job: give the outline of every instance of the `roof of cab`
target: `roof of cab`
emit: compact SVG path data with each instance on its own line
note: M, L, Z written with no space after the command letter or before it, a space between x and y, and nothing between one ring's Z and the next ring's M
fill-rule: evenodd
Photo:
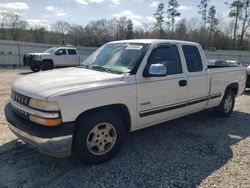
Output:
M193 45L197 45L198 43L186 41L176 40L159 39L132 39L130 40L124 40L109 42L112 43L143 43L147 44L160 43L177 43L186 44Z

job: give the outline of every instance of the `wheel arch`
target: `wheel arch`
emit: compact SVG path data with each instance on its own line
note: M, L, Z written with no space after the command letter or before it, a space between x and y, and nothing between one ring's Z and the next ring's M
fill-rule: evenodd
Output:
M113 105L108 105L94 108L83 112L79 115L78 116L75 121L77 127L77 121L78 123L79 119L85 116L86 118L89 115L99 112L103 111L107 111L108 110L116 113L121 117L124 122L126 132L129 132L131 129L131 117L127 106L123 104L111 104Z
M44 59L43 58L42 63L48 62L52 63L52 64L54 68L54 63L53 59Z
M238 93L239 88L239 84L235 82L236 83L232 83L228 85L225 91L230 89L231 90L233 91L236 96Z

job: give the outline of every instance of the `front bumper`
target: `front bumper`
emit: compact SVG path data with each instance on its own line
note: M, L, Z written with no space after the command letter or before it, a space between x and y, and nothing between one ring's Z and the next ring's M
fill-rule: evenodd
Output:
M9 123L9 127L12 132L20 139L26 143L32 146L36 149L42 153L53 156L62 158L63 157L67 157L71 155L71 151L73 134L75 123L63 123L56 127L46 127L29 121L21 117L14 112L10 103L5 106L5 115L6 119Z
M33 65L41 66L42 62L41 60L37 59L34 57L30 55L24 55L23 60L23 65L26 66L35 66Z

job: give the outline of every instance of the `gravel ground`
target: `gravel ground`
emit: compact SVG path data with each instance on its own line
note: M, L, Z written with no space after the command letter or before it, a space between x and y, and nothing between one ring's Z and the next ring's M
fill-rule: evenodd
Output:
M11 81L15 78L26 74L29 70L14 70L0 69L0 187L101 187L202 187L250 187L250 91L248 91L242 96L237 99L235 109L233 115L229 118L224 119L215 117L210 109L205 111L160 125L130 134L120 153L112 160L104 164L97 166L90 166L80 163L76 158L58 159L44 155L32 149L25 144L17 140L15 136L9 131L3 112L4 105L8 102Z

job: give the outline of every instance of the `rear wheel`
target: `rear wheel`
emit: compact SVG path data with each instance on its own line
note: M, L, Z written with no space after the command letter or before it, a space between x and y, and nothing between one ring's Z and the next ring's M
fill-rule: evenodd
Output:
M214 111L217 116L222 117L229 117L231 114L233 110L235 102L235 96L234 92L230 89L227 89L225 93L223 98L219 106L214 108Z
M124 123L119 115L113 112L101 112L94 114L90 115L87 117L82 117L77 123L77 127L74 134L73 145L73 151L81 161L85 163L92 164L100 164L109 160L115 156L119 151L124 140L125 134Z

